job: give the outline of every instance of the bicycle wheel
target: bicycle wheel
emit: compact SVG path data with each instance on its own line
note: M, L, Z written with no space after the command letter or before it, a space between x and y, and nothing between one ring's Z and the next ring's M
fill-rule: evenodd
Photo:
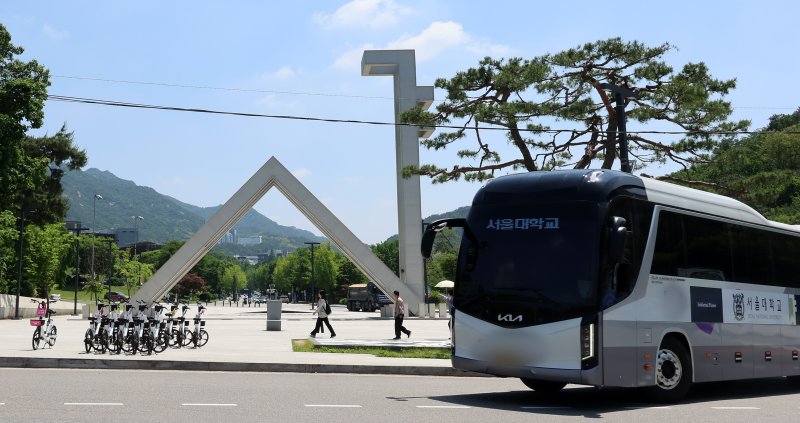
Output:
M39 347L42 339L41 334L41 327L37 327L33 332L32 343L33 350L37 350Z
M134 351L132 347L133 341L133 337L130 333L126 333L122 335L122 336L119 340L120 345L120 349L126 353L130 353Z
M192 342L193 344L193 332L188 329L185 329L183 333L183 338L182 345L185 346L189 346Z
M52 325L49 331L49 337L48 342L51 348L55 345L57 337L57 329L55 325Z
M197 345L198 347L202 347L207 343L209 338L209 334L205 330L201 329L200 334L199 341L198 339Z
M90 328L85 332L84 343L86 353L89 353L93 347L93 338L94 338L92 329Z
M107 340L106 339L106 335L105 331L102 331L96 335L93 339L92 345L95 350L101 353L105 353Z
M167 348L168 344L168 338L166 337L166 333L162 333L161 335L156 337L154 344L153 350L157 353L161 353L162 352Z
M111 336L106 336L106 347L110 354L117 354L120 350L120 345L117 338L116 331L113 331Z

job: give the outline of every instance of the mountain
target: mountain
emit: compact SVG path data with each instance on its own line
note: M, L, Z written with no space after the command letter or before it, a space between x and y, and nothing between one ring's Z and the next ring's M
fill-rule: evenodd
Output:
M437 220L443 219L454 218L466 218L470 208L470 206L462 206L452 211L439 214L434 214L427 217L423 219L424 224L431 223ZM385 242L392 241L398 239L398 235L396 234L387 239Z
M162 243L172 240L185 240L192 236L221 206L209 207L201 207L188 204L166 195L161 194L151 188L137 185L131 181L121 179L110 172L91 168L84 171L79 170L66 172L62 179L62 187L70 205L66 220L80 221L83 227L91 228L93 220L98 232L112 231L118 228L137 228L140 233L140 240ZM264 243L257 247L262 251L269 248L282 249L300 247L306 241L327 241L306 230L280 225L254 210L250 210L234 227L239 236L264 236ZM95 193L103 196L102 200L94 200ZM142 216L144 220L134 220L131 216Z

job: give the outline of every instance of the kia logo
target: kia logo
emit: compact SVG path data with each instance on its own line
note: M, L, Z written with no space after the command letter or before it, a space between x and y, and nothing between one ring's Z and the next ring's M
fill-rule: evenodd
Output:
M498 314L498 321L505 322L522 322L522 320L523 316L521 315L514 316L511 314L502 315Z

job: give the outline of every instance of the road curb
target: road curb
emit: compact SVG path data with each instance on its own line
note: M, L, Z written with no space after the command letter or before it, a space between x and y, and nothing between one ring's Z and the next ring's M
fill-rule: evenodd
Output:
M487 376L481 374L459 370L450 367L416 366L349 365L337 364L289 363L253 363L231 362L206 362L163 360L116 360L94 359L46 358L18 357L0 357L0 367L7 368L48 368L71 369L106 369L129 370L170 370L203 371L301 373L367 374L434 376L467 376L472 377Z

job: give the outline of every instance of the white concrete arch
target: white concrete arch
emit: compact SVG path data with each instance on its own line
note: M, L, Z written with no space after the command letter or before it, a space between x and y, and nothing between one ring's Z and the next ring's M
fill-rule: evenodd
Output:
M387 293L397 290L401 292L410 311L417 315L418 304L424 302L419 293L406 287L394 272L375 256L367 245L362 242L296 178L275 158L275 157L271 157L173 256L160 268L135 295L133 299L151 303L163 297L216 243L243 216L274 186L294 205L327 237L371 280Z

